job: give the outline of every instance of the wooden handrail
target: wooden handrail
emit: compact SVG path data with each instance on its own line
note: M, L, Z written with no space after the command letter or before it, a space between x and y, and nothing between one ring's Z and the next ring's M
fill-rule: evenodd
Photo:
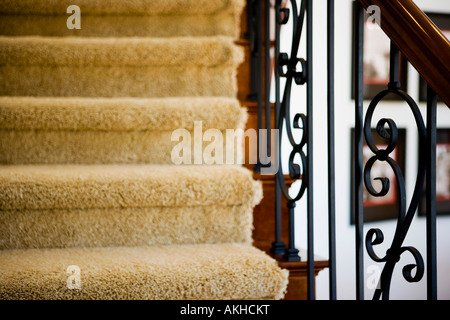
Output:
M379 6L381 16L380 27L395 44L430 86L450 108L450 41L443 35L439 29L412 0L358 0L366 10L371 5Z

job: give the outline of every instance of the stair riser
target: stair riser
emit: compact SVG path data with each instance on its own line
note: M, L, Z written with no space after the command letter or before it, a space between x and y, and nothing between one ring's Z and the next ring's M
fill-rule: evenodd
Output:
M237 91L235 79L235 70L231 67L218 67L214 68L200 67L185 68L179 67L79 67L50 67L28 66L2 66L0 70L0 95L13 96L46 96L123 97L166 97L189 96L215 96L234 97Z
M18 131L0 130L0 164L7 164L129 164L135 163L160 164L177 164L172 157L172 151L180 142L171 140L173 131L68 131ZM234 164L242 164L244 160L243 152L237 152L244 149L242 138L236 140L234 144L226 144L226 131L221 131L224 140L222 148L216 148L223 152L222 162L215 164L224 164L227 159L227 155L233 155ZM190 164L194 164L195 157L199 154L201 156L206 155L202 159L202 163L206 163L209 155L207 148L211 142L203 142L203 148L194 148L194 134L191 130L191 139ZM184 154L176 153L176 160Z
M58 248L158 245L213 243L251 243L252 215L252 208L248 206L223 206L217 205L204 207L169 207L76 210L12 211L5 211L0 214L0 249Z
M236 25L236 17L229 14L219 14L221 15L167 16L99 16L81 15L81 29L69 29L65 26L69 15L63 16L58 16L20 15L16 16L8 15L0 15L0 34L10 36L26 36L30 35L49 36L109 37L168 37L191 36L210 36L221 35L237 38Z
M110 38L42 37L0 37L0 65L11 66L68 67L78 68L83 67L87 68L94 67L133 67L137 68L160 67L182 67L186 68L199 67L236 67L243 57L243 53L229 37L165 38Z
M246 109L241 107L237 99L218 97L199 97L155 98L151 99L139 98L64 98L10 97L0 97L0 127L4 130L39 130L56 131L60 130L73 131L146 131L150 130L169 131L181 128L191 129L195 127L195 122L200 121L203 129L219 129L244 128L247 117Z
M213 1L209 0L130 0L126 1L120 0L105 0L101 1L83 0L77 0L76 3L80 8L81 14L92 15L103 15L107 16L126 15L207 15L211 15L223 12L233 12L237 14L241 12L245 3L244 0L217 0ZM7 14L18 15L22 14L31 15L65 15L71 1L51 0L36 2L36 0L14 0L13 3L9 0L0 0L0 12Z

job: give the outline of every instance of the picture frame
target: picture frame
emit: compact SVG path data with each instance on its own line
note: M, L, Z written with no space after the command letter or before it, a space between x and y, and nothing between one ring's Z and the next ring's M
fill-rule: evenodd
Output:
M436 25L446 37L450 40L450 14L440 13L428 12L424 12ZM427 84L425 80L419 75L419 102L427 102ZM443 102L438 95L438 102Z
M436 137L437 144L436 153L436 215L450 215L450 128L438 128L436 132L437 136ZM418 212L419 216L426 216L426 201L425 186L419 206Z
M363 204L364 212L363 214L364 222L371 222L397 219L399 212L399 206L397 190L397 182L393 171L385 161L376 161L371 171L372 175L372 183L375 190L379 191L381 187L379 180L373 180L373 178L380 177L387 177L390 181L390 186L388 194L383 197L374 197L369 194L363 181ZM398 128L398 142L396 147L390 155L398 164L403 175L405 174L406 156L406 128ZM355 154L354 143L354 127L351 131L351 209L350 225L355 225L355 213L354 200L355 188L354 181L355 173L354 169L355 165L354 152ZM378 135L375 129L372 129L372 135L374 142L380 150L388 145L388 141ZM367 145L365 139L363 139L363 169L368 159L374 155Z
M363 83L363 100L371 100L380 92L388 88L390 63L390 39L378 25L369 18L369 14L365 11L364 24L364 34ZM408 86L408 62L405 56L400 51L399 60L399 73L400 89L407 92ZM355 99L354 86L356 77L355 73L354 56L354 50L352 50L352 76L351 99ZM383 99L388 100L401 100L400 97L394 94L389 94ZM357 27L353 25L353 39ZM353 40L353 49L355 44Z

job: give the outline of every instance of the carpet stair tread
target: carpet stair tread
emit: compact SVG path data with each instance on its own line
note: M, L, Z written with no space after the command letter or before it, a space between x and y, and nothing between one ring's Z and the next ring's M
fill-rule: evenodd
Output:
M8 250L0 251L0 297L11 299L170 299L278 299L282 297L287 280L287 271L279 268L276 262L259 249L243 244L205 244L201 245L187 245L91 248Z
M262 192L260 182L253 180L251 171L241 166L231 165L198 165L192 166L172 165L18 165L16 166L0 166L0 210L7 210L86 209L91 208L110 208L164 206L205 206L218 204L227 205L237 205L247 203L254 205L260 201Z

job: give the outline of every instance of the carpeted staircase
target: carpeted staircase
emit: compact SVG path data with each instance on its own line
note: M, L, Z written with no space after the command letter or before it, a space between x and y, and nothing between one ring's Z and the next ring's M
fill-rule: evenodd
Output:
M239 32L239 19L245 0L108 0L100 1L86 0L68 1L0 0L0 190L0 299L281 299L287 286L287 271L279 268L276 261L252 245L252 213L262 196L261 185L253 179L252 173L240 165L174 165L170 153L178 142L170 139L174 130L183 128L194 134L194 121L202 121L202 130L217 129L221 132L245 127L246 114L236 98L236 70L244 55L234 42ZM81 8L81 29L67 29L66 21L70 15L65 12L72 3ZM72 277L77 276L77 287L70 286ZM236 150L226 145L226 153Z

